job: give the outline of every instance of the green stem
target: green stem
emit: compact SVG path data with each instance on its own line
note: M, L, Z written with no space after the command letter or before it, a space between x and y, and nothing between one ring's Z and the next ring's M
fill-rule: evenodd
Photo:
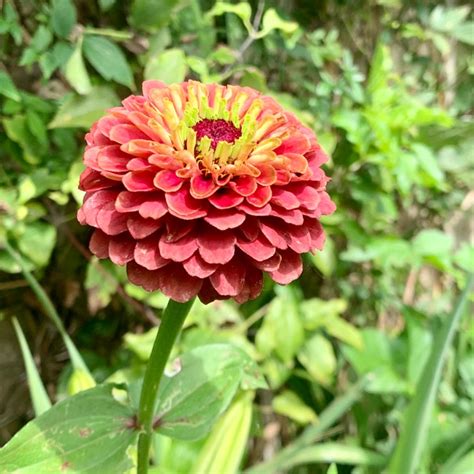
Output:
M157 337L156 337L146 370L142 388L138 413L138 419L139 425L144 431L140 434L138 442L138 457L137 474L146 474L148 471L149 457L149 453L153 431L153 419L155 407L159 386L163 373L174 343L184 323L185 319L191 308L194 300L184 303L180 303L170 300L163 314Z

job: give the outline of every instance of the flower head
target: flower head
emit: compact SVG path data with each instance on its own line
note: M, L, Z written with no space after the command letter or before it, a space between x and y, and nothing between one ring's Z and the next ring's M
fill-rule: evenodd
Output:
M130 281L150 291L159 290L176 301L184 302L197 295L203 302L232 297L239 303L257 297L261 291L264 271L277 283L286 284L299 277L303 269L300 254L323 247L324 235L319 218L334 211L335 207L325 190L328 179L320 167L327 159L312 132L271 98L248 87L207 85L192 81L170 85L147 80L143 85L143 96L131 96L95 123L86 137L87 145L84 157L86 169L81 175L80 188L86 192L83 205L78 213L79 221L95 228L90 244L91 251L99 258L110 258L115 264L126 265Z

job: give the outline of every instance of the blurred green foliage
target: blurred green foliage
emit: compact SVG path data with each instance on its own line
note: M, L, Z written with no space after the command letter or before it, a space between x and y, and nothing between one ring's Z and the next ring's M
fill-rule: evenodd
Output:
M58 400L70 393L72 368L64 363L62 343L24 281L19 264L1 244L7 238L48 293L97 380L134 383L141 378L156 330L151 328L167 300L160 294L151 295L127 283L123 269L91 258L87 251L88 231L76 225L75 212L83 196L77 189L85 131L104 111L131 93L139 93L142 80L153 78L169 83L190 79L250 86L274 97L314 130L329 155L330 192L339 209L324 221L329 237L324 252L305 256L305 272L299 283L283 288L267 284L261 297L240 307L228 302L195 306L175 353L188 352L203 344L230 343L244 350L260 367L270 387L240 394L207 438L191 442L157 436L155 446L156 473L225 472L256 465L280 452L282 465L296 473L377 473L387 466L399 437L402 419L433 349L435 332L453 308L456 294L474 268L473 226L474 137L472 90L474 28L469 6L450 2L396 0L215 2L208 0L99 0L5 1L0 14L0 318L18 317L41 364L39 369L51 398ZM472 319L464 318L448 354L418 473L467 473L472 467L472 398L474 394L474 329ZM0 437L5 442L30 416L0 399ZM228 456L216 456L225 444ZM10 385L8 366L2 378Z

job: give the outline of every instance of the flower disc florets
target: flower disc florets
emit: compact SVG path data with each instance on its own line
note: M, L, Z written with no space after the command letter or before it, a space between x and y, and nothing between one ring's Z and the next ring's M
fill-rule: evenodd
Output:
M203 302L232 297L239 303L257 297L261 291L264 271L277 283L288 284L303 272L300 254L323 247L324 235L319 219L321 215L333 213L335 207L325 190L328 179L320 167L327 159L317 142L314 133L272 99L250 88L234 86L206 85L192 81L168 86L155 80L143 84L143 96L130 96L96 123L86 137L87 145L84 157L85 168L79 186L86 192L83 205L78 213L79 221L95 228L90 245L91 251L100 258L110 258L115 264L126 265L130 281L150 291L160 290L175 301L184 302L197 295Z

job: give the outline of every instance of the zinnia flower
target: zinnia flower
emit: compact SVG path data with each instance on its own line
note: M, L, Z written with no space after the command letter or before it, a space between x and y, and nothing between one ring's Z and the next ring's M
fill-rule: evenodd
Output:
M130 96L93 125L86 137L87 145L84 157L86 168L81 176L80 187L86 194L78 216L79 222L95 228L90 244L91 251L99 258L110 258L114 263L127 266L129 281L149 291L159 290L177 302L185 302L197 295L204 302L232 297L240 303L257 297L261 293L264 271L278 284L287 284L299 277L302 271L301 253L323 248L325 238L319 219L321 215L333 213L335 207L325 190L328 179L320 167L327 160L313 133L273 99L247 87L206 85L193 81L170 85L147 80L143 85L143 96Z

